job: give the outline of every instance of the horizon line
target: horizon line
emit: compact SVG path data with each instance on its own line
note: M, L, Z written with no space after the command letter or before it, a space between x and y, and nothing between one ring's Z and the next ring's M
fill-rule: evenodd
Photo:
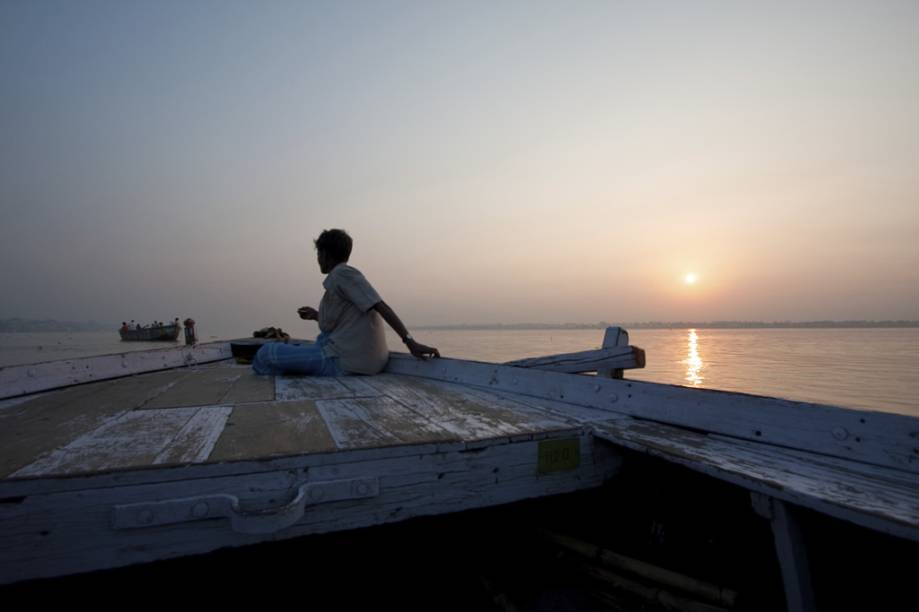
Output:
M617 326L629 329L704 328L784 328L806 327L865 328L880 327L895 328L900 327L904 328L919 327L919 320L818 320L796 321L787 320L775 321L740 320L690 321L655 321L637 321L615 324L604 321L593 323L471 323L416 325L415 329L433 330L442 329L601 329L612 326Z

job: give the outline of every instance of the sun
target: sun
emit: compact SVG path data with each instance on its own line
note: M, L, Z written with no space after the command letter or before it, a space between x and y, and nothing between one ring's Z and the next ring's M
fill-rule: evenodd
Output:
M688 285L692 285L696 283L698 279L698 278L697 274L693 273L689 273L684 276L684 283Z

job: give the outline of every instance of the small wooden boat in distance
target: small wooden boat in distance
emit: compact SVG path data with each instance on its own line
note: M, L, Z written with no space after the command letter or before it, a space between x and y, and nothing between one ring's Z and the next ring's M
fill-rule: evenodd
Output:
M138 329L120 329L119 331L122 341L176 341L179 335L181 329L181 325L173 323L174 324L163 325Z

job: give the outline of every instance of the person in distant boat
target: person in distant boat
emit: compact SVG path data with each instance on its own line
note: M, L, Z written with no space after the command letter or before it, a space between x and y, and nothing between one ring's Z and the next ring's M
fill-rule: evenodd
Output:
M127 322L123 322L121 327L120 330L121 331L128 331L129 329Z
M330 376L357 374L373 375L382 371L388 362L389 354L382 323L383 319L399 336L416 358L440 357L439 351L416 341L391 307L387 305L360 271L348 264L353 244L352 239L343 229L324 230L314 243L321 272L327 276L323 283L325 291L318 310L307 306L300 307L297 312L302 320L317 320L321 333L317 336L315 344L304 344L272 342L263 345L253 359L253 370L258 374L276 374L291 373Z

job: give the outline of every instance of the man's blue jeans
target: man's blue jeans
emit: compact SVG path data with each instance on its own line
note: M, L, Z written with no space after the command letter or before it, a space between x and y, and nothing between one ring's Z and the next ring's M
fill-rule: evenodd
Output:
M262 345L254 357L252 365L255 374L266 375L296 374L318 376L340 376L346 374L341 370L337 357L328 356L324 349L328 340L328 334L320 333L317 337L315 343L292 343L272 342Z

